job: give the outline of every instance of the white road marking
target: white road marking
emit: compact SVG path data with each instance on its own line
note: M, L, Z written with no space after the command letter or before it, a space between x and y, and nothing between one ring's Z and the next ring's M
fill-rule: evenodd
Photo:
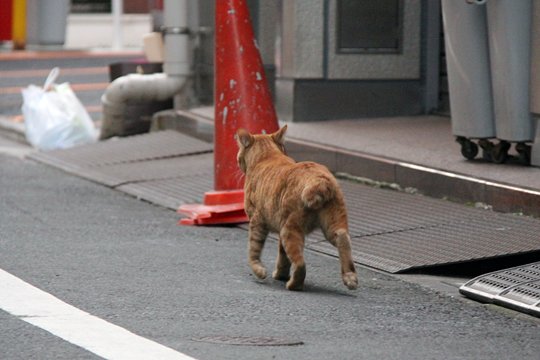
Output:
M27 283L0 268L0 309L5 311L31 324L47 331L67 341L106 359L160 359L195 360L193 358L135 334L121 327L117 326L74 307L43 291Z

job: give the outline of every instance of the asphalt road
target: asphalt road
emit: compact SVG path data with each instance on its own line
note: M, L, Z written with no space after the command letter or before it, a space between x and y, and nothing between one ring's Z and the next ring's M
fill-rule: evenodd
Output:
M143 202L124 194L21 158L28 149L0 139L0 268L75 307L141 336L198 359L531 359L538 360L540 352L540 322L534 318L440 293L398 278L359 267L360 285L358 291L349 291L341 284L338 260L308 251L306 256L308 271L305 292L288 292L280 281L256 281L246 263L246 231L235 227L180 227L176 225L178 217L174 212ZM0 309L0 359L89 359L98 357L92 352L63 340ZM200 342L195 339L217 336L244 337L270 337L302 342L295 346L243 346ZM273 265L277 244L268 240L264 259L269 268Z

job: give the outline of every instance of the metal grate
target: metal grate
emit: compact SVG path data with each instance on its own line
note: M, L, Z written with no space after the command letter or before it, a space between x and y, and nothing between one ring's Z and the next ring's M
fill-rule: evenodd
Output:
M519 301L526 305L540 307L540 279L530 282L523 283L519 285L515 286L510 289L504 291L498 296L500 300L504 298L510 301Z
M396 273L439 265L456 263L540 250L540 242L537 237L540 232L540 221L531 218L488 212L445 201L383 189L378 189L355 183L340 181L347 203L354 258L357 262L383 270ZM306 244L309 248L333 255L337 254L336 249L325 241Z
M107 140L93 144L85 145L68 149L33 153L30 158L62 169L76 174L80 169L115 164L156 159L194 154L207 152L211 152L213 148L212 144L207 143L174 131L168 130L123 138Z
M462 287L463 291L468 293L471 297L474 296L480 300L488 302L492 301L495 297L510 288L517 285L538 279L540 279L540 263L522 267L518 267L490 273L489 274L480 276L468 282Z
M168 179L133 183L119 186L117 189L141 199L172 209L176 211L180 205L188 203L202 203L204 193L213 189L213 172L202 173Z
M485 302L492 303L526 312L540 317L540 262L536 262L531 264L486 274L475 278L460 287L460 292L464 295L471 298Z
M529 252L538 250L537 235L540 230L538 225L533 229L523 228L512 231L500 231L494 230L492 221L480 222L471 221L466 223L448 224L428 228L363 237L353 238L353 251L360 256L364 254L386 259L402 264L400 268L388 269L376 262L367 263L368 265L388 271L399 272L431 266L456 263L506 255Z
M349 224L351 236L367 236L429 227L443 224L467 221L473 212L478 218L478 212L460 205L435 199L384 189L375 188L352 182L340 180L340 184L344 194L349 214Z
M213 153L203 154L162 159L124 163L94 167L80 169L77 173L79 176L113 187L128 183L164 179L197 174L207 174L212 172L213 160Z
M540 263L535 263L525 266L512 268L494 272L474 278L462 286L463 292L473 294L485 301L491 301L496 296L506 290L514 286L531 281L536 279L540 279Z

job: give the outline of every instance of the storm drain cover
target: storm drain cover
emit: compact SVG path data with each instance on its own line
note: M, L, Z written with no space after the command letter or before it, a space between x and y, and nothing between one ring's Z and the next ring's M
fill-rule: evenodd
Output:
M279 338L269 337L255 337L233 336L209 336L205 337L200 337L191 339L194 341L218 344L230 345L251 346L289 346L301 345L305 344L301 341L297 341Z
M540 262L530 264L526 265L489 273L475 278L460 287L460 292L464 295L473 299L488 303L492 303L522 311L540 317Z

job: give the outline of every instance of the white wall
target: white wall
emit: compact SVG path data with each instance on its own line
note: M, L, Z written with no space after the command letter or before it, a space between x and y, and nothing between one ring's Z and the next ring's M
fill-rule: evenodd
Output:
M67 22L65 49L110 48L113 46L113 19L111 14L69 14ZM142 49L143 44L142 37L151 31L152 23L151 15L147 14L130 14L122 16L123 49Z

